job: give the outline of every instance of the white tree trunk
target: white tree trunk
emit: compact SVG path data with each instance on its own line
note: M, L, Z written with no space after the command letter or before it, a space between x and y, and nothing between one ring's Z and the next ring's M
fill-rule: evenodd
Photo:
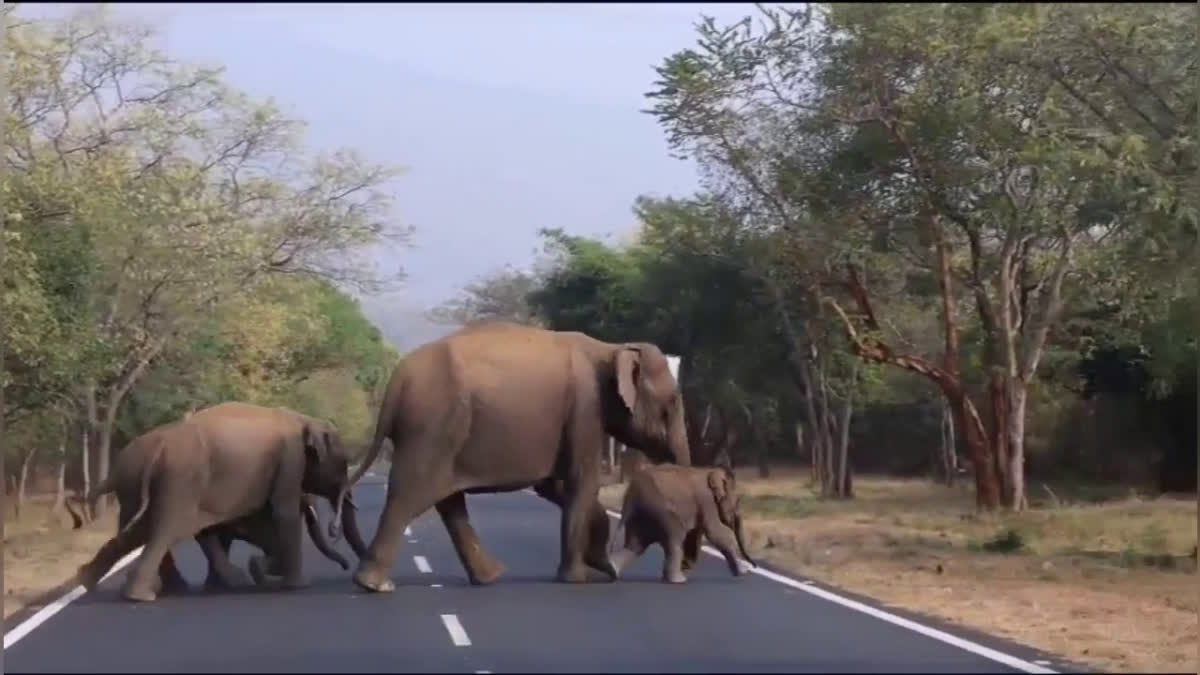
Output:
M1010 488L1009 503L1013 510L1023 510L1027 504L1025 491L1024 456L1025 423L1027 396L1026 383L1018 377L1009 381L1009 413L1007 421L1007 428L1009 452L1007 471L1009 475Z
M81 468L83 487L83 493L86 497L91 491L90 458L89 428L84 423L81 427ZM90 510L85 506L82 510L85 518L91 518Z
M55 501L51 511L57 512L63 509L65 505L65 478L67 463L65 457L59 463L56 482L56 492Z
M27 490L28 473L34 457L37 454L37 447L36 445L24 455L21 462L17 484L16 499L14 510L15 514L19 517L22 509L26 502Z

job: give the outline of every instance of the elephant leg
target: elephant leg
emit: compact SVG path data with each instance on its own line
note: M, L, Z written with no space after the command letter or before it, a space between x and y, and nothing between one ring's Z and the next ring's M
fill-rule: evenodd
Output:
M632 521L627 524L625 529L624 548L613 555L611 559L615 572L619 575L631 563L645 552L648 542L640 531L636 521Z
M208 565L208 571L204 586L209 589L226 588L233 588L239 586L248 585L250 581L245 572L232 564L229 555L234 538L233 533L224 528L208 528L197 534L195 538L206 558Z
M694 568L698 560L701 549L702 532L698 529L694 529L685 536L683 544L683 554L682 569L686 572Z
M588 567L608 575L611 580L616 580L618 573L608 556L608 550L611 522L606 510L597 500L593 503L588 519L587 547L584 556L584 562ZM537 495L563 509L565 500L559 489L560 483L553 479L547 479L534 484L534 490Z
M186 580L179 571L172 553L169 551L164 556L160 565L158 574L160 582L158 592L165 594L186 592L189 588Z
M565 583L582 583L587 581L587 568L584 562L584 551L587 540L587 528L593 504L598 501L599 481L599 453L586 450L598 448L603 434L599 418L590 410L577 406L572 413L572 422L568 428L569 440L565 449L569 454L570 461L564 483L564 501L560 530L560 562L557 575L558 581Z
M118 518L118 534L105 542L89 562L85 563L78 568L76 579L89 593L97 586L101 578L123 557L133 551L140 545L146 534L147 529L144 519L128 531L124 529L132 514L132 510L122 506Z
M184 532L194 520L191 513L195 510L181 498L172 496L169 483L144 515L151 517L150 531L144 550L133 567L122 593L123 597L130 601L149 602L156 599L159 580L159 570L165 558L180 538L180 532Z
M749 567L736 556L736 538L732 529L721 523L704 523L705 534L726 560L729 569L732 575L738 576L746 572Z
M665 582L673 584L681 584L686 582L686 578L682 570L683 548L682 542L684 537L684 533L670 533L664 545L664 562L662 575Z
M92 591L119 560L137 548L140 543L142 533L138 527L132 531L121 533L105 542L97 552L91 561L80 566L77 572L76 579L87 591Z
M254 583L259 586L265 586L268 582L268 576L280 576L279 563L275 560L271 559L265 555L253 555L248 562L248 569Z
M431 454L424 446L431 442L424 439L413 439L399 445L394 443L393 461L389 473L389 483L384 507L373 538L353 577L354 583L368 591L377 592L392 592L395 587L389 575L398 554L404 530L415 518L449 495L449 480L445 473L449 468L431 464L425 459Z
M436 508L472 585L484 585L492 583L504 573L506 567L483 549L477 533L470 523L465 493L457 492L437 502Z

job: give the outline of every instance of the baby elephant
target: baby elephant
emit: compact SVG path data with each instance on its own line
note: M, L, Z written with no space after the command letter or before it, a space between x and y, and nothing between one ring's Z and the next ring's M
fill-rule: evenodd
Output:
M686 579L682 570L684 538L691 533L701 531L724 556L733 575L738 576L748 569L735 556L735 547L751 565L757 566L746 552L733 472L728 467L693 467L670 464L649 465L633 475L624 498L620 528L625 530L624 549L611 556L611 562L618 573L644 552L649 545L657 543L664 548L663 580L669 583L685 583Z

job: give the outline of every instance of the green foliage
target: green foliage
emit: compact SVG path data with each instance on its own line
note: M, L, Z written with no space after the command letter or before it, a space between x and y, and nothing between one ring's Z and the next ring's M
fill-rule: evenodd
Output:
M71 426L73 457L78 458L77 425L85 430L101 460L109 447L196 408L230 399L285 406L331 417L349 437L360 437L397 356L384 342L347 290L383 288L400 277L381 275L365 262L365 250L385 237L403 243L411 230L392 223L387 185L398 169L372 164L353 151L309 154L302 143L303 123L286 117L272 101L257 101L223 82L220 71L188 67L157 51L151 28L116 20L104 6L82 9L60 19L11 21L6 28L8 103L3 113L7 169L3 189L5 259L0 266L0 336L3 343L4 420L20 420L24 441L52 444Z

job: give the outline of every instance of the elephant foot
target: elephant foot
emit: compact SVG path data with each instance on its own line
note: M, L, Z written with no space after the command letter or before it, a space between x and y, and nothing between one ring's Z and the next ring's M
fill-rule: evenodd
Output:
M154 591L148 588L142 588L132 585L128 585L122 591L122 597L129 601L138 602L152 602L156 600L158 596Z
M615 581L618 576L618 570L607 555L602 558L593 555L585 558L585 563L589 568L607 576L609 581Z
M488 585L494 582L502 576L506 570L506 566L502 563L493 560L486 563L476 565L480 568L476 571L468 570L468 574L469 582L473 585Z
M751 568L750 564L742 560L738 560L735 567L736 569L735 576L739 576L749 573Z
M99 577L92 570L91 566L86 564L79 567L76 574L76 579L78 584L83 586L86 591L90 592L94 590L99 583Z
M685 584L687 581L686 576L681 572L668 572L664 577L664 582L670 584Z
M560 568L557 574L557 580L561 583L586 583L588 579L587 567L582 564L572 564Z
M371 565L361 565L352 578L355 584L368 591L380 593L389 593L394 591L395 586L392 580L381 570L377 566Z
M190 589L188 583L184 579L177 577L169 577L161 582L160 594L180 594L188 592Z
M307 588L310 584L306 577L299 575L289 577L283 577L281 585L283 589L290 590L297 590Z
M262 556L252 556L247 565L251 577L255 585L260 586L266 585L268 572L267 566Z

